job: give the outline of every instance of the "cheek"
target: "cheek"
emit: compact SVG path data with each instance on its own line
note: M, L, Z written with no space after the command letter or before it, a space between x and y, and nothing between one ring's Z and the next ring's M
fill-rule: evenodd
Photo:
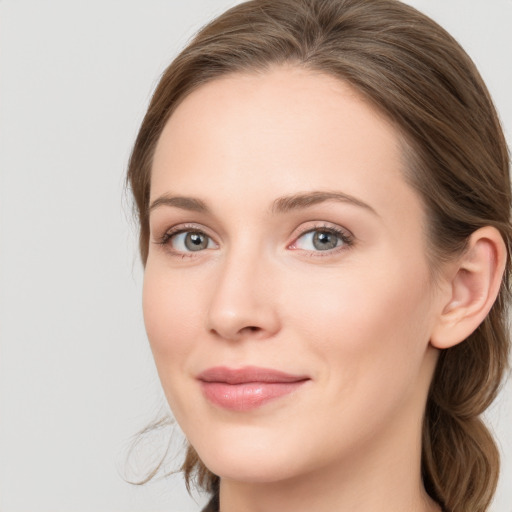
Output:
M170 273L156 269L148 263L145 270L143 292L143 310L145 327L159 373L163 376L162 368L177 364L190 350L190 339L200 323L197 317L199 308L193 308L189 305L198 303L198 295L194 286L187 286L178 279L172 279Z
M430 375L425 374L424 361L428 343L428 319L429 304L425 297L425 288L421 286L422 274L414 272L417 281L411 281L404 267L387 265L385 273L379 270L360 272L354 268L332 280L304 279L290 287L287 295L288 313L294 330L293 336L301 350L313 364L312 368L318 370L317 383L321 392L307 428L320 431L328 438L338 439L342 431L346 439L365 443L396 418L419 416L418 407L422 407L423 393ZM330 444L313 457L327 456L336 448ZM340 451L347 447L342 443L338 443ZM329 414L328 419L323 412L327 410ZM315 445L311 451L319 451Z
M204 294L197 294L201 287L184 281L181 273L170 272L165 266L147 264L144 277L143 296L143 312L146 331L161 384L170 407L179 424L185 426L190 407L189 396L194 396L189 364L200 336L199 329L205 322L201 319L199 303Z
M304 342L330 368L338 370L338 366L343 369L343 374L351 379L366 380L369 373L392 376L402 369L413 379L413 371L418 369L429 338L429 303L426 291L428 284L427 275L423 268L408 269L406 265L386 264L381 260L381 266L352 266L349 271L340 267L338 272L324 275L305 273L299 278L287 279L286 296L282 301L286 308L289 326L294 330L294 337Z

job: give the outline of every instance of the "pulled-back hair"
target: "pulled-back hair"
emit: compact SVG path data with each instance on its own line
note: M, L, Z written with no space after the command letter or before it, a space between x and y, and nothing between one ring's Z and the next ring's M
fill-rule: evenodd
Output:
M135 200L140 226L140 251L143 263L147 260L149 239L148 204L150 191L152 159L156 144L168 119L181 101L201 85L231 73L261 72L275 65L290 64L332 76L348 83L395 124L403 139L407 164L406 179L421 195L428 217L429 257L434 277L439 263L463 251L470 235L481 226L493 226L499 230L510 254L511 240L510 207L509 155L498 117L488 92L473 62L453 38L434 22L414 9L396 0L252 0L235 6L204 27L165 71L155 91L138 135L129 164L128 178ZM508 361L509 343L506 318L509 286L510 259L507 255L507 264L499 295L486 319L464 342L441 352L431 386L423 422L422 457L422 475L426 491L448 512L484 512L494 495L499 473L499 454L493 439L480 417L496 396ZM193 478L204 489L217 492L219 480L202 463L193 448L189 447L183 468L188 485Z

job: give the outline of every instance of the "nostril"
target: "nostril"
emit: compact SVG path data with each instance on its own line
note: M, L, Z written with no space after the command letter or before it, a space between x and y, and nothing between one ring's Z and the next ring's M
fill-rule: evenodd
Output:
M246 326L241 329L235 333L232 337L238 339L240 335L242 335L252 333L259 333L264 330L260 327L256 326ZM213 328L209 331L212 333L219 336L224 337L230 338L229 334L226 332Z
M263 328L256 326L247 326L238 331L241 333L257 333L263 330L261 329Z

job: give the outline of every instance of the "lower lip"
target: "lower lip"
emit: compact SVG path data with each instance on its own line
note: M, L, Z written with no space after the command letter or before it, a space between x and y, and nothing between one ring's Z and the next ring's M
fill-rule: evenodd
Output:
M225 409L236 411L247 411L258 408L268 402L279 398L289 394L297 390L306 380L282 383L278 382L256 382L236 384L230 384L218 382L201 382L202 390L206 398L212 403Z

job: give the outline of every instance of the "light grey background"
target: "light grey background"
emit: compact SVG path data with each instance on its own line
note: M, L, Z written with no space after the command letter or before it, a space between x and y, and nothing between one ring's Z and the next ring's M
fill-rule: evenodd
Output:
M237 1L223 0L44 0L0 0L0 512L61 512L196 511L205 498L189 499L179 476L140 488L124 483L118 473L124 469L124 452L133 434L156 416L163 402L145 336L140 308L141 271L136 252L135 233L123 191L124 174L129 152L152 90L163 68L201 25ZM431 15L457 37L479 66L500 111L510 144L512 131L512 0L409 0L411 4ZM503 475L493 511L512 512L512 386L509 382L489 416L504 454Z

